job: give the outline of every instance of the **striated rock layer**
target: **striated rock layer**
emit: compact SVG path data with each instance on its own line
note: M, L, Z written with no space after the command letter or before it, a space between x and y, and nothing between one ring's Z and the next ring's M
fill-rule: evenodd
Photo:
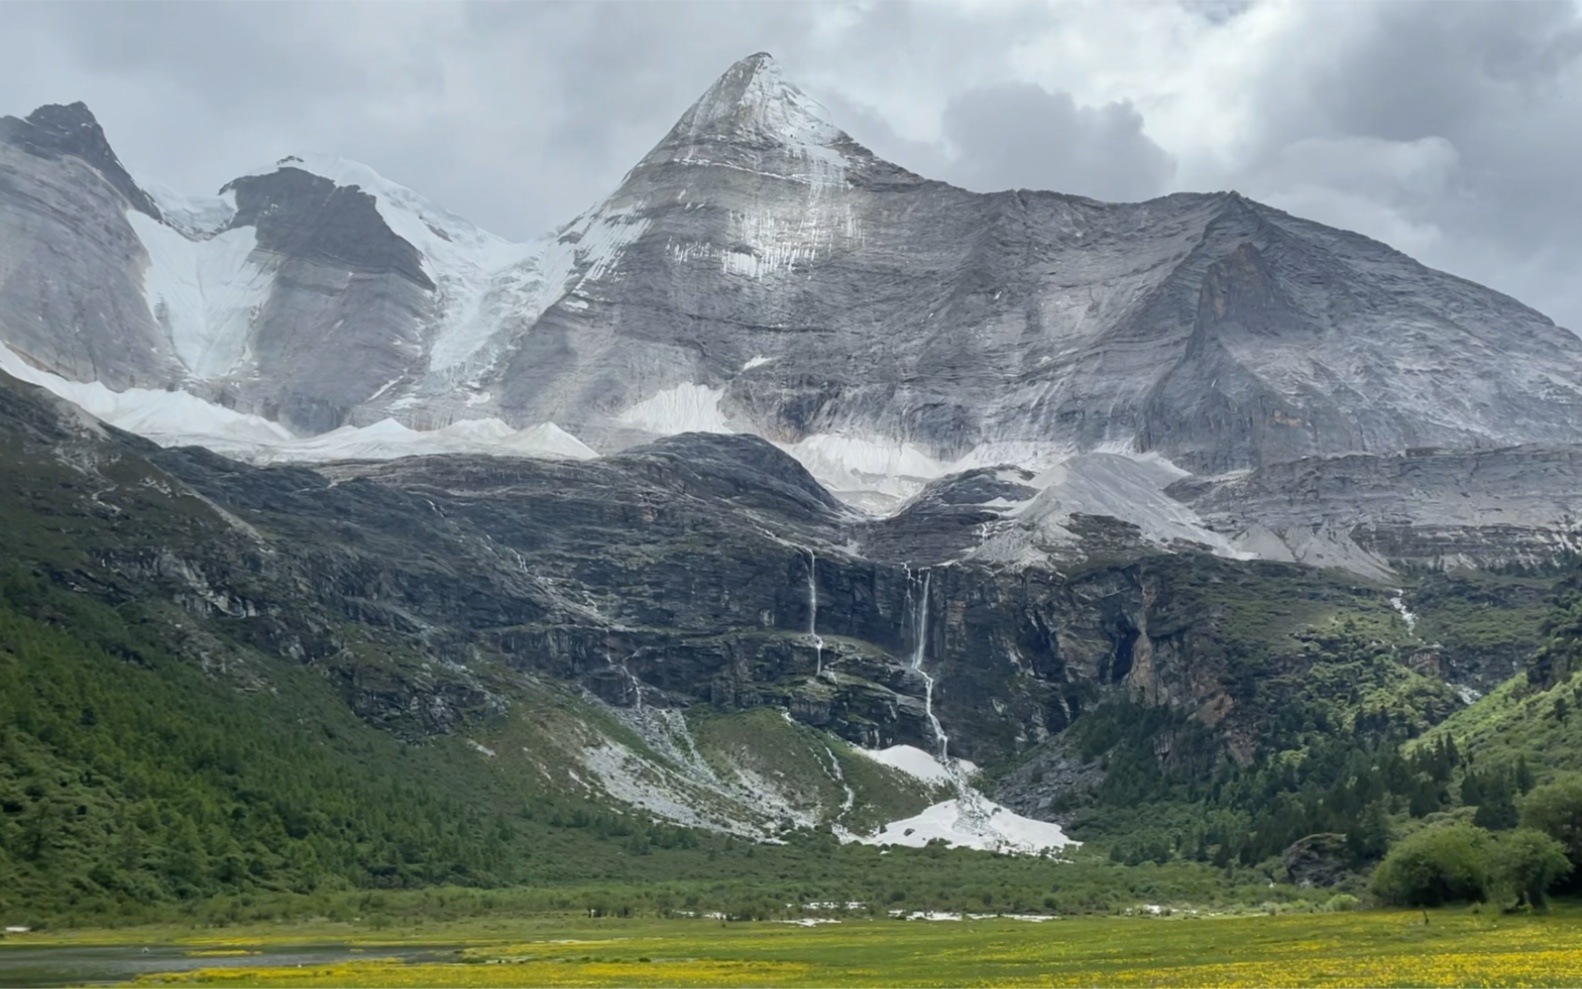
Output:
M998 763L1062 731L1093 706L1115 694L1201 717L1235 754L1253 752L1284 673L1301 672L1313 659L1283 633L1305 616L1345 608L1392 620L1387 590L1285 564L1223 560L1206 554L1136 554L1064 573L966 562L926 568L864 552L884 524L844 509L795 461L759 438L691 434L588 462L450 455L319 467L252 467L194 448L160 449L0 374L0 459L14 482L0 492L0 553L69 587L160 612L173 605L198 625L172 636L174 646L210 663L203 628L318 667L362 717L414 738L451 730L500 708L520 675L574 682L618 708L773 707L867 747L907 744L932 753L946 732L951 756ZM1236 672L1254 654L1270 682L1262 687Z

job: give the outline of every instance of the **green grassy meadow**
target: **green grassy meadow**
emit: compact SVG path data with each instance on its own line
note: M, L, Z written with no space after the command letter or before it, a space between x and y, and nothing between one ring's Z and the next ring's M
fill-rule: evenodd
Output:
M999 917L946 921L852 918L816 926L704 919L481 918L380 932L350 924L271 925L226 931L143 928L30 936L26 943L78 946L156 941L183 945L192 958L249 958L239 965L142 976L135 985L318 986L882 986L1151 986L1574 986L1582 969L1582 909L1568 904L1546 914L1503 915L1490 910L1368 911L1323 914L1123 916L1055 919L1037 923ZM381 945L444 946L443 960L351 960L277 968L238 953L327 939L370 948Z

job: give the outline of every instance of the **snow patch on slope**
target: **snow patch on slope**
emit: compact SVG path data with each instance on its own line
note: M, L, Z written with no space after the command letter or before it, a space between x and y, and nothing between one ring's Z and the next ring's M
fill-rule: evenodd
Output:
M942 801L909 818L889 823L876 834L854 839L865 844L922 847L935 840L942 841L949 847L1015 854L1035 855L1058 850L1077 843L1066 835L1058 825L1024 817L973 792L966 797Z
M798 461L830 491L853 505L872 511L885 511L921 491L926 484L950 473L951 467L933 458L916 445L884 437L848 434L820 433L809 435L794 443L777 445Z
M970 556L975 559L997 562L1030 561L1043 558L1046 547L1075 543L1078 538L1066 527L1074 514L1111 516L1138 526L1145 540L1165 548L1182 541L1205 545L1215 554L1237 559L1249 559L1255 555L1235 545L1226 536L1208 529L1194 510L1165 493L1165 488L1187 474L1167 461L1112 453L1084 453L1068 458L1027 482L1040 492L1028 501L1005 506L1002 516L1011 523L999 525Z
M257 245L255 232L250 226L227 230L199 239L131 209L126 215L150 259L144 274L145 297L156 322L164 328L179 359L196 378L221 376L246 356L252 322L267 299L272 283L270 274L250 259Z
M609 274L625 249L645 232L650 222L633 210L604 207L584 213L555 234L528 245L511 245L510 251L499 250L477 266L481 272L502 261L505 265L483 279L473 275L467 284L466 304L445 315L430 350L430 371L443 375L488 367L507 342L500 333L507 326L528 327L558 302L580 310L589 304L583 290Z
M984 506L999 511L1002 520L985 528L983 541L970 557L988 562L1014 563L1043 561L1049 550L1077 544L1079 538L1066 526L1074 513L1113 517L1138 525L1144 539L1166 548L1182 540L1207 546L1213 553L1235 559L1249 559L1257 554L1210 529L1193 509L1166 494L1165 488L1189 474L1159 455L1118 452L1079 453L1034 443L985 443L952 462L936 459L916 445L886 437L821 432L779 447L800 462L821 484L850 505L886 515L922 493L930 483L964 471L1014 465L1034 475L1014 477L1014 482L1040 492L1026 501L992 503Z
M688 432L733 433L739 431L732 427L719 407L724 391L695 384L683 384L659 392L623 411L618 418L619 424L663 435L671 435Z
M415 431L388 418L367 427L346 427L313 437L299 438L277 423L210 403L186 392L134 388L115 393L99 382L74 382L37 368L0 342L0 369L19 379L43 387L110 424L140 435L164 446L201 445L216 452L255 463L316 462L344 459L392 459L404 456L461 453L585 460L597 457L597 453L552 422L517 430L496 419L464 419L436 431Z
M383 460L409 456L469 453L542 458L584 460L597 458L597 453L553 423L545 423L517 431L497 418L460 420L441 429L426 431L414 430L390 418L365 427L345 426L326 434L254 447L239 445L229 449L219 448L219 452L231 454L255 463L316 462L349 459Z
M878 832L867 835L841 833L842 840L874 845L900 845L919 848L934 840L942 840L949 846L1015 854L1037 854L1058 850L1073 842L1058 825L1024 817L992 801L967 783L976 772L976 767L966 760L953 760L949 768L926 751L912 746L899 745L877 750L853 749L864 757L907 774L930 785L956 788L955 798L935 803L916 815L884 825Z
M234 191L228 191L216 196L193 196L180 193L163 185L139 180L138 185L151 199L168 225L193 239L201 239L217 234L231 222L237 211Z
M141 435L166 446L200 443L207 446L238 444L253 446L287 442L295 438L284 427L258 416L241 413L208 402L184 392L133 388L117 393L98 382L76 382L37 368L0 342L0 369L23 381L40 386L73 403L107 423Z
M929 753L916 747L907 745L897 745L882 749L868 749L854 746L853 751L870 760L900 771L921 781L933 785L949 785L953 782L950 772Z
M728 241L733 247L719 251L722 273L757 279L794 272L852 242L861 242L863 229L850 201L829 199L815 194L808 200L777 211L733 212L729 215ZM816 193L820 186L809 187Z

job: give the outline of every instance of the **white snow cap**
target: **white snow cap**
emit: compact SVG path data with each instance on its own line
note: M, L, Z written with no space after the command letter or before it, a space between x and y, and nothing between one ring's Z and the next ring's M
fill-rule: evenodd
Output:
M772 56L763 51L734 63L682 117L672 135L695 139L709 135L737 137L750 135L785 144L805 144L827 146L843 136L823 106L786 80Z
M800 163L785 177L804 182L816 190L840 186L849 163L847 153L835 146L847 137L832 121L827 109L785 79L771 55L761 52L733 64L686 112L645 161L670 160L706 165L722 145L735 149L733 153L781 153Z
M411 189L383 177L368 165L329 154L291 155L248 173L248 177L272 174L285 169L295 169L326 178L341 187L355 187L374 198L378 212L392 231L415 247L423 257L426 272L437 280L456 267L493 269L520 262L532 254L533 245L516 244L488 232Z

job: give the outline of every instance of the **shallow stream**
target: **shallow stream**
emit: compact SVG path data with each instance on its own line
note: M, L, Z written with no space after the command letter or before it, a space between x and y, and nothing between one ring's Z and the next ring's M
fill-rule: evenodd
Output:
M459 949L446 945L353 947L345 944L317 944L258 946L236 945L246 953L231 954L199 946L118 945L101 946L0 944L0 989L23 987L53 987L126 982L146 973L184 971L201 968L280 966L309 966L358 959L403 958L412 961L457 961Z

